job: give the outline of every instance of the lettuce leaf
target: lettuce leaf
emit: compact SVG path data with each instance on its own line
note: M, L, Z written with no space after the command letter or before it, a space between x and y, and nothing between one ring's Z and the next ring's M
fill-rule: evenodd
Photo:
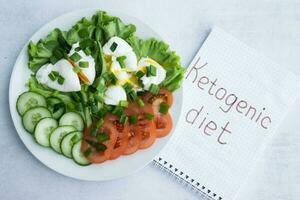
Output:
M52 58L59 56L58 60L62 58L64 54L69 52L72 44L86 40L90 40L95 43L89 47L95 60L97 76L101 75L106 69L105 59L104 59L101 46L105 44L109 38L116 36L120 37L129 42L137 55L138 58L145 57L149 57L155 60L165 68L167 72L166 78L161 85L172 91L180 87L185 71L185 70L180 63L180 57L173 51L169 51L169 45L162 41L159 41L153 38L144 40L134 35L136 31L136 27L131 24L124 24L118 17L110 16L106 12L100 11L93 15L91 19L83 18L76 23L69 31L62 31L58 29L54 29L48 36L36 43L30 42L28 46L29 64L28 62L29 69L35 72L43 65L50 62L54 63L57 59Z
M51 58L55 52L60 51L62 56L64 52L65 52L69 51L71 47L65 40L64 36L62 31L56 28L46 36L46 38L40 40L35 44L31 41L29 42L28 47L28 53L29 61L28 65L29 69L35 72L43 65L50 62Z
M59 92L50 88L39 83L38 83L37 79L33 76L32 75L27 84L29 88L29 91L37 93L45 97L45 98L52 97L56 97L60 99L65 103L67 107L75 107L75 101L66 93Z
M130 36L127 40L130 44L135 52L138 58L144 57L148 57L153 59L165 68L167 72L166 79L162 82L162 86L166 87L168 90L173 91L180 87L185 72L185 68L181 66L180 61L180 57L173 51L169 51L169 45L162 41L159 41L153 38L145 40L141 39L136 36Z
M57 55L56 51L57 53L62 55L69 52L72 44L83 41L84 40L91 39L96 42L92 48L92 52L95 52L91 55L97 60L100 60L96 64L96 68L102 70L96 70L101 73L105 66L103 66L103 59L99 59L101 51L98 46L97 42L103 45L110 37L117 36L122 38L127 39L133 35L136 30L135 26L131 24L125 25L118 17L110 16L106 12L100 11L93 15L91 19L83 18L76 23L70 30L66 31L62 31L57 28L50 32L46 38L42 39L35 44L31 41L28 45L29 64L28 62L29 69L35 72L43 65L50 62L53 55ZM61 56L59 59L63 58Z

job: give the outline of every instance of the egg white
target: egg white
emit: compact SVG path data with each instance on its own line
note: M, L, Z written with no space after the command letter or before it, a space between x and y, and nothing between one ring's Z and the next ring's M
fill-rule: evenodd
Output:
M105 92L104 96L104 100L105 104L110 105L118 105L120 101L126 101L127 99L126 93L123 87L118 85L112 85L114 86L109 86Z
M87 84L91 85L94 81L96 73L95 68L95 63L94 59L91 55L87 56L84 52L84 51L81 50L77 52L81 57L81 58L77 63L76 61L77 66L80 61L85 61L89 63L89 66L86 68L80 68L82 73L86 76L89 81L89 83ZM79 47L79 43L76 43L72 45L72 49L70 51L68 55L70 56L74 53L76 52L75 49L75 48Z
M119 37L115 36L111 38L110 38L107 43L103 46L103 52L105 55L109 55L114 56L116 57L125 55L126 54L131 51L132 51L132 48L126 41ZM116 49L113 51L110 49L113 43L116 43L117 45Z
M136 71L137 69L137 59L136 55L133 50L131 46L124 40L123 39L116 36L111 38L110 38L108 42L103 46L103 53L108 56L111 56L112 61L112 70L114 70L113 68L116 67L121 71L120 66L117 60L117 58L121 56L125 56L124 65L126 66L121 70L130 71ZM111 51L111 45L114 43L118 44L117 45L116 49L113 51Z
M39 83L44 84L53 89L64 92L80 91L81 88L79 79L77 75L73 70L73 66L67 60L63 59L59 61L54 65L52 64L46 64L41 67L36 73L36 77ZM48 75L53 71L55 71L59 73L64 79L64 81L62 85L59 84L56 80L54 81L51 80Z
M138 63L138 69L144 72L146 72L146 67L151 65L155 67L156 69L156 74L157 75L148 77L145 75L141 78L142 84L143 82L144 88L145 90L149 90L151 84L155 84L157 85L161 83L166 77L166 71L162 66L152 59L150 58L141 58L139 62Z

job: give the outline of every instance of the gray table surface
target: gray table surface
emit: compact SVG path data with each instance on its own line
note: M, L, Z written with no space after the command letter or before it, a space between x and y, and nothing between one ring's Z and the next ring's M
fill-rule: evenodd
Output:
M300 47L300 0L225 0L221 1L207 0L174 0L170 1L156 0L143 1L139 0L63 0L59 1L49 0L0 0L0 126L0 200L31 199L63 200L70 199L76 200L89 199L110 199L114 200L125 199L173 199L177 200L192 199L200 198L179 185L152 165L146 167L135 174L119 180L104 182L87 182L75 180L61 175L49 169L32 156L18 137L9 114L8 103L8 88L10 75L16 58L21 49L30 36L44 24L56 17L72 10L90 7L104 9L117 10L137 17L149 24L181 55L183 64L187 65L201 45L205 37L214 25L218 25L280 64L283 67L291 70L300 75L299 59ZM275 199L294 200L300 199L300 156L296 155L300 152L299 120L297 114L300 109L295 109L292 115L293 120L287 120L260 161L254 174L248 183L247 188L242 191L238 199L257 200Z

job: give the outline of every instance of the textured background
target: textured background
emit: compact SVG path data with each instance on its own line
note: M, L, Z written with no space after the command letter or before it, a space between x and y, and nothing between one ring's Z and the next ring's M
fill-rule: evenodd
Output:
M108 1L94 0L63 0L59 1L47 0L0 0L0 131L0 199L6 200L21 199L27 200L44 199L68 200L97 199L122 200L143 199L159 199L190 200L199 198L163 174L156 168L151 165L131 176L119 180L106 182L84 182L65 177L45 167L30 154L18 137L11 120L8 107L8 88L11 71L18 53L31 35L51 19L70 11L83 8L94 8L116 10L137 17L151 26L181 55L183 64L188 65L194 55L213 26L217 25L221 27L280 64L283 68L287 68L300 75L299 61L300 45L300 0L225 0L221 1L209 0L172 0L168 1L156 0L143 1L139 0L112 0ZM300 156L297 156L300 152L300 137L299 133L300 125L300 117L296 115L300 111L299 106L294 108L293 112L282 127L258 165L251 179L247 184L247 189L243 190L238 199L247 200L261 200L272 199L296 200L300 199Z

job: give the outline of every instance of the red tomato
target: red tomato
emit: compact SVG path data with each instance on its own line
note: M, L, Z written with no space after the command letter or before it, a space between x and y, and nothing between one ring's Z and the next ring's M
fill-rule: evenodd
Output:
M153 109L151 105L146 103L144 107L140 107L134 102L129 104L128 108L125 109L125 113L130 117L130 116L135 115L137 116L137 123L135 124L130 124L129 142L128 145L127 150L123 153L127 155L135 152L139 149L144 149L152 145L154 142L156 138L155 127L154 122L155 121L146 119L145 116L146 113L153 115L154 115Z
M161 104L161 102L166 102L169 106L170 107L172 106L173 102L173 96L171 92L164 88L161 88L159 92L157 93L159 94L153 94L149 92L147 92L147 93L143 98L143 100L147 103L152 104L157 100L159 100Z
M129 129L128 138L128 142L127 147L123 154L125 155L129 155L135 153L139 148L139 146L141 142L142 136L140 132L135 125L130 125Z
M155 121L156 131L157 137L163 137L169 134L172 129L173 124L172 119L169 113L163 115L161 114L156 115L154 121Z
M171 130L173 125L172 124L172 119L169 113L165 114L161 114L159 111L160 107L160 104L163 102L167 103L170 108L173 103L173 96L171 92L163 88L162 87L157 95L155 95L151 93L150 92L146 94L144 98L147 102L152 104L153 109L154 113L154 119L156 130L157 137L163 137L167 135Z
M142 136L141 141L139 147L141 149L145 149L149 147L155 142L156 136L156 132L155 125L153 120L143 119L139 119L138 124L139 130Z
M117 139L112 151L110 158L110 160L113 160L117 158L124 153L128 145L128 141L129 127L128 123L123 124L119 122L119 120L117 116L111 114L107 114L105 118L104 119L104 124L112 124L115 128L117 131Z
M126 150L125 149L124 155L129 155L135 153L139 148L140 143L142 136L137 126L137 124L130 124L129 122L128 144ZM135 103L130 103L128 107L125 109L125 113L129 118L134 115L138 117L139 113L140 115L140 110L141 108Z
M112 151L117 139L117 131L112 124L106 123L108 124L104 124L98 131L98 133L100 133L104 132L109 135L109 140L108 140L102 143L108 148L103 152L99 151L98 151L91 146L86 140L90 140L93 141L98 142L96 138L90 134L92 127L85 128L82 142L81 151L84 152L89 148L91 148L93 149L92 153L88 156L87 157L88 160L93 163L101 163L109 159L112 153Z

